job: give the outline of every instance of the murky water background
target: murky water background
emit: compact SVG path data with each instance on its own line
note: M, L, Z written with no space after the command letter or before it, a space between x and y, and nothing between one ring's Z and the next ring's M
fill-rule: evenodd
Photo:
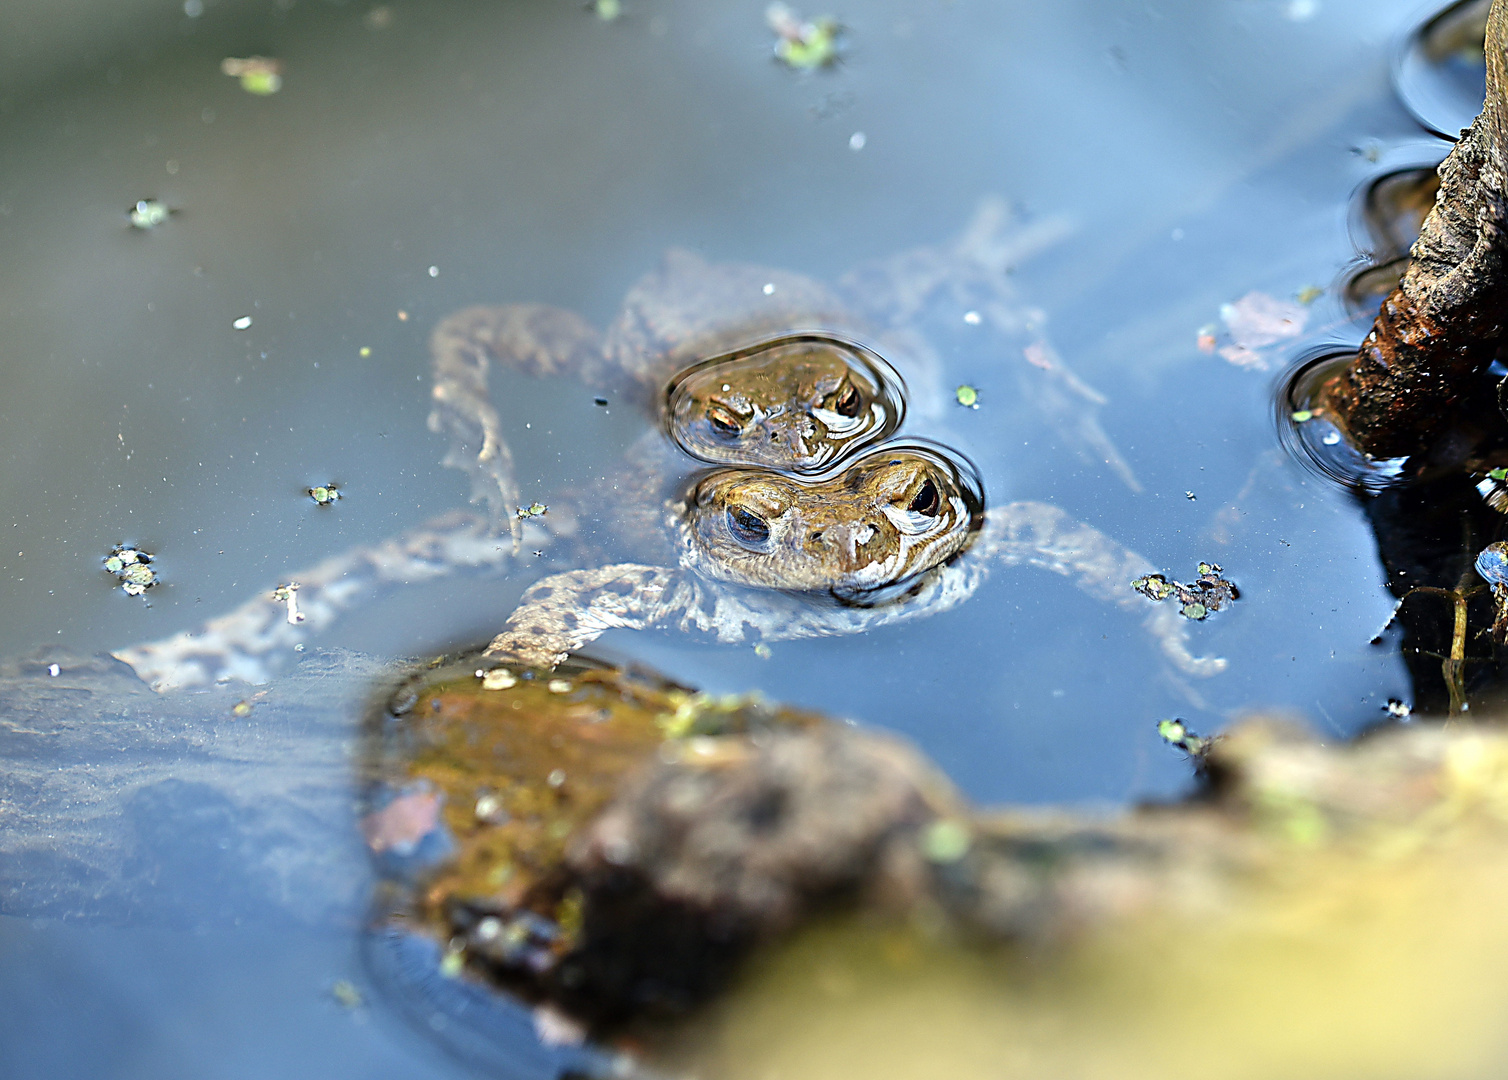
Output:
M139 4L137 12L65 16L21 7L0 25L0 456L0 656L56 645L89 654L191 627L331 554L396 533L466 500L467 479L440 466L442 440L428 431L428 332L440 316L465 304L540 299L608 324L628 286L670 246L833 278L857 263L956 235L982 196L1006 195L1035 217L1067 216L1073 235L1016 273L1066 362L1111 399L1104 422L1145 486L1139 495L1077 458L1014 396L1015 376L965 325L941 341L948 381L980 387L979 410L951 409L945 435L981 465L992 501L1050 500L1186 579L1201 558L1220 562L1244 593L1237 607L1194 629L1196 650L1230 657L1228 673L1192 686L1170 678L1136 623L1039 570L1005 569L953 613L856 638L774 645L770 656L663 635L610 634L602 644L709 690L749 689L899 730L922 745L978 801L1120 801L1181 791L1187 767L1155 738L1155 720L1176 713L1203 731L1256 707L1286 710L1339 737L1374 722L1408 686L1397 656L1367 642L1391 608L1364 521L1349 497L1280 454L1272 427L1272 392L1302 347L1352 335L1337 288L1356 259L1350 195L1372 176L1443 153L1391 94L1388 65L1414 3L1251 0L871 3L837 11L852 30L840 69L802 76L774 64L760 4L632 1L608 24L573 2L336 4ZM11 886L0 927L0 1071L9 1076L455 1075L459 1067L376 1005L345 1012L327 994L333 979L361 979L354 940L361 902L298 927L223 915L210 879L171 927L123 919L38 917L43 881ZM580 384L513 380L500 392L527 499L593 475L643 429L640 415L598 408ZM488 638L529 579L469 578L401 591L361 610L321 642L387 657L423 654ZM1197 332L1252 289L1286 300L1317 286L1305 335L1269 351L1270 372L1241 369L1197 348ZM122 596L99 562L122 541L156 552L165 581L144 602ZM222 57L256 53L285 62L282 92L256 98L217 70ZM150 234L128 229L124 209L151 196L180 211ZM329 510L312 506L302 489L334 479L348 497ZM356 723L362 693L335 686Z

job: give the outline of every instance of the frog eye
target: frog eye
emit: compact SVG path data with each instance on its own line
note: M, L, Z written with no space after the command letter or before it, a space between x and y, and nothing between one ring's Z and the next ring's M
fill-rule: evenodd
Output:
M744 507L735 505L730 507L725 514L729 531L735 540L748 547L762 547L769 539L770 531L769 524L760 516Z
M709 423L715 432L727 438L734 438L741 434L743 427L743 419L726 407L720 404L715 403L709 406L706 415Z
M941 499L938 490L933 480L928 477L908 506L910 512L921 514L928 517L934 517L939 513Z
M863 402L861 393L853 383L845 380L843 388L837 393L832 403L832 409L844 417L853 418L859 415Z

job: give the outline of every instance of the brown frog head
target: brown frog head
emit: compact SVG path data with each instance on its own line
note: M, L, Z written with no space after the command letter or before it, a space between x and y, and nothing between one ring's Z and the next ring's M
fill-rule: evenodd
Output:
M898 374L880 357L859 344L830 335L809 333L776 338L705 360L677 374L667 386L664 412L666 427L673 440L692 457L714 464L751 464L807 475L823 472L895 432L904 417L904 385Z
M984 521L984 499L979 479L971 463L943 447L920 443L884 447L865 455L842 470L817 479L794 478L764 468L728 468L705 474L689 491L686 502L684 563L702 575L743 585L829 594L846 602L859 603L950 561L970 544Z

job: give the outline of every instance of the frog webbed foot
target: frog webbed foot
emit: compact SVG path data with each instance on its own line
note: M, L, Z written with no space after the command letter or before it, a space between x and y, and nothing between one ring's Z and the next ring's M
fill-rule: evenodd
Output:
M517 609L509 616L507 628L490 643L485 655L517 664L550 669L612 628L644 629L656 624L684 607L690 597L681 595L689 586L681 572L666 568L635 564L615 564L602 567L572 571L544 578L525 592Z
M1141 612L1145 601L1131 587L1130 582L1154 570L1147 559L1058 508L1045 503L1017 502L988 510L985 531L978 544L982 556L1008 565L1029 564L1069 577L1084 592L1130 612ZM1225 670L1228 662L1222 657L1197 657L1191 651L1189 622L1170 607L1157 606L1143 618L1143 626L1157 643L1162 653L1177 669L1191 676L1208 677Z
M434 380L430 430L447 435L451 443L443 464L465 470L472 477L473 501L487 502L496 528L508 520L516 553L521 542L521 524L511 511L520 502L512 455L488 391L488 370L492 362L536 376L575 374L587 381L600 376L603 360L598 332L576 314L543 304L468 307L443 319L431 336Z

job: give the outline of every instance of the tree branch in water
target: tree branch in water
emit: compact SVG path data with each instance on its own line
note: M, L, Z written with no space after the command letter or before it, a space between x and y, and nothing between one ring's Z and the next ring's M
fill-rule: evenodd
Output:
M1371 331L1351 363L1322 388L1319 402L1359 449L1377 458L1400 457L1433 449L1480 395L1467 381L1491 362L1497 351L1508 304L1508 158L1504 155L1508 140L1508 0L1495 0L1488 18L1486 42L1487 94L1483 110L1440 167L1441 190L1412 250L1410 264L1399 286L1384 301Z

